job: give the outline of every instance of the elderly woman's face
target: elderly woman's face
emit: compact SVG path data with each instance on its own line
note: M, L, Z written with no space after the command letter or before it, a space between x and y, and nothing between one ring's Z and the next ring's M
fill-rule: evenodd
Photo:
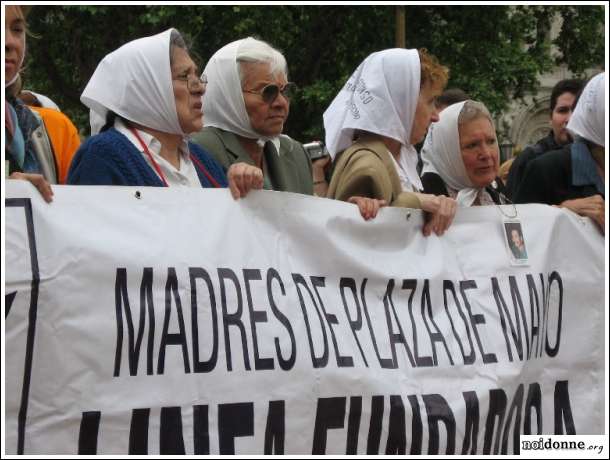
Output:
M24 16L19 6L6 6L5 23L5 81L8 82L12 80L18 72L23 61L25 49L26 25Z
M287 78L283 73L277 74L271 74L270 65L266 63L241 63L245 77L242 88L245 105L253 131L267 137L272 137L277 136L282 133L284 124L287 118L289 111L289 100L280 92L274 100L270 102L266 102L260 93L268 85L276 85L282 90L287 83Z
M459 126L459 136L460 146L463 162L467 173L474 187L478 188L482 188L488 185L497 177L498 169L499 150L494 127L489 119L485 117L479 117Z
M427 83L420 91L413 123L411 130L410 141L412 145L416 144L422 141L425 137L430 124L439 120L439 111L436 105L436 98L441 92L440 88L434 87Z
M185 49L174 46L172 59L173 63L171 68L173 88L178 119L183 132L188 134L199 131L203 128L203 122L202 99L205 88L201 83L199 79L199 73L195 64Z

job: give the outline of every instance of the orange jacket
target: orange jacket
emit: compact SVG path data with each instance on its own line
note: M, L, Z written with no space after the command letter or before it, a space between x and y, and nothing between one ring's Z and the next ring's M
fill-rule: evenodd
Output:
M32 109L37 111L41 116L44 122L47 132L52 144L57 165L58 184L62 184L66 183L69 168L73 157L80 145L81 141L77 129L68 117L63 112L48 108L29 106Z

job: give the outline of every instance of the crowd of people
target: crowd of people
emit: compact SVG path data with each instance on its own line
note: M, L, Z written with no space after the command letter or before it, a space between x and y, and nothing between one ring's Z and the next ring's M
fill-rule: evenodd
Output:
M550 134L506 165L507 184L500 179L499 148L493 119L485 105L457 89L445 91L450 71L425 49L389 49L372 53L357 67L323 114L326 146L330 156L312 161L302 144L283 133L295 84L289 81L287 62L282 53L263 41L250 37L231 42L213 54L202 72L198 69L180 32L176 28L129 42L102 58L81 96L82 103L90 109L91 136L81 144L75 127L52 100L22 88L20 74L25 56L27 7L7 6L5 18L5 157L10 178L32 181L47 201L52 201L52 184L229 188L234 199L244 197L253 189L287 191L342 200L356 205L364 219L373 219L384 205L422 209L427 217L422 233L443 235L461 207L518 203L541 203L563 207L594 220L603 232L605 221L605 72L595 76L586 83L572 79L557 83L551 96L551 127Z

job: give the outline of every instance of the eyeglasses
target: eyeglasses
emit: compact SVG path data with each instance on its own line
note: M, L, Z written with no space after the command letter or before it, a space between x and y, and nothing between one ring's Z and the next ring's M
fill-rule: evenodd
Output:
M297 85L295 83L289 82L281 88L275 84L271 84L267 85L259 91L249 90L243 90L243 92L249 93L256 94L262 97L263 101L268 104L272 104L276 99L281 92L283 97L289 101L294 95L297 89Z
M194 75L185 75L174 77L173 80L183 81L187 83L187 87L190 92L194 92L198 90L205 90L208 82L207 77L204 73L200 78Z

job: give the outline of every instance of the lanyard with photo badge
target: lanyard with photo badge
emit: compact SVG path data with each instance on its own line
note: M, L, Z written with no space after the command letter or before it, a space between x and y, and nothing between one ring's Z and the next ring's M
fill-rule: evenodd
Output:
M529 266L529 261L526 246L526 242L521 222L518 216L518 212L514 204L508 205L494 205L502 215L502 225L504 233L504 237L507 254L511 265L520 266ZM508 208L512 207L512 213L508 214L504 212L504 207Z

